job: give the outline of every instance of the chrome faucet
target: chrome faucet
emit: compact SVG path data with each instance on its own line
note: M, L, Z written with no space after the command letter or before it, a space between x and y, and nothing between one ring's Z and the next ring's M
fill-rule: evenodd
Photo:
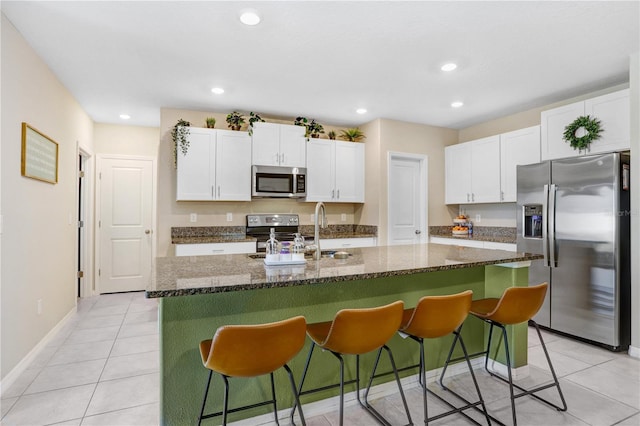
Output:
M325 207L322 202L318 202L315 207L314 224L314 243L316 247L314 258L316 260L321 260L321 250L320 245L319 230L320 226L323 228L327 228ZM320 209L322 212L321 224L319 223L320 221L319 217Z

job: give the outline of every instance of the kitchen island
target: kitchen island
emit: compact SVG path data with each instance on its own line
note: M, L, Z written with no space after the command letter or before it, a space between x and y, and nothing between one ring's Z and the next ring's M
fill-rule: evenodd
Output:
M161 423L165 425L194 424L198 415L207 375L201 363L198 347L200 341L212 337L217 327L227 324L251 324L276 321L297 315L304 315L308 322L330 321L339 309L372 307L403 299L406 308L413 307L422 296L454 293L469 289L474 291L474 299L499 296L508 286L528 286L528 261L539 259L538 255L432 244L419 245L374 247L348 250L350 256L346 259L324 258L318 261L308 259L305 265L265 266L262 259L243 254L231 255L156 258L147 297L160 297ZM268 378L232 381L231 405L256 401L268 394ZM329 353L314 354L314 368L310 371L305 387L336 382L338 377L337 361ZM482 351L485 337L484 323L470 317L465 324L463 335L470 352ZM415 346L396 336L389 342L399 367L418 363L418 354ZM428 342L427 369L433 369L443 365L451 340L447 337ZM512 327L514 363L518 367L526 364L526 325ZM275 374L280 410L291 405L292 399L285 375ZM221 407L220 379L213 380L207 411ZM297 381L303 367L307 346L290 364ZM263 407L234 415L231 420L266 413L268 408ZM335 390L304 397L303 403L335 395ZM347 378L355 377L355 361L350 359L346 362ZM372 354L362 358L362 371L369 371L374 358ZM416 374L409 370L405 375Z

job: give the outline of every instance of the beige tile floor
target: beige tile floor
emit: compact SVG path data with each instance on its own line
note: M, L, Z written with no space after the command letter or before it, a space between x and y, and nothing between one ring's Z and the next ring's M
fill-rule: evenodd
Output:
M0 400L2 425L41 425L98 426L158 425L159 421L159 378L157 316L157 301L145 299L143 293L127 293L82 299L73 318L44 349L12 386L3 393ZM640 425L640 360L548 333L543 333L569 407L568 412L559 412L529 397L519 398L517 403L519 424L536 426L549 425L636 425ZM476 371L489 412L507 424L511 424L508 387L480 370ZM536 383L549 379L542 349L535 334L530 331L529 348L530 375L523 383ZM371 401L375 407L396 424L404 424L399 394ZM345 425L373 425L373 419L356 404L346 407ZM414 424L423 424L421 392L415 387L406 391ZM339 424L336 410L307 418L309 426L330 426ZM465 394L471 386L469 376L464 374L448 380L449 385ZM431 423L435 425L467 425L472 423L458 415ZM445 406L439 401L429 398L430 416L441 412ZM241 422L244 426L261 424L256 420L250 419ZM549 389L549 398L558 397ZM482 422L482 418L474 413L473 417ZM439 391L434 384L430 384L433 391Z

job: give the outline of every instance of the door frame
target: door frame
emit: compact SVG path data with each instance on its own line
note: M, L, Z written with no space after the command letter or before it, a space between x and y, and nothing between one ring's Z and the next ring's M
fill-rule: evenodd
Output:
M78 191L76 198L76 212L79 212L77 220L83 222L83 226L79 232L76 249L81 251L75 255L80 260L77 266L84 274L80 290L80 297L82 298L94 295L95 285L94 276L93 272L95 263L93 246L93 241L94 233L88 230L94 229L94 161L94 156L89 152L78 145L77 152L76 183L80 178L80 168L84 173L83 182L81 186L81 191Z
M420 211L420 217L425 218L421 225L419 243L424 243L428 242L428 164L428 155L392 151L388 151L387 160L387 244L390 244L392 228L391 219L391 210L392 206L389 199L390 189L390 174L391 166L394 160L409 160L418 161L420 169L420 192L421 196L419 201Z
M101 173L103 161L108 159L123 160L134 160L151 161L152 166L151 213L151 227L152 231L151 242L151 265L156 256L157 245L156 247L157 205L157 161L155 157L147 156L108 154L96 154L96 196L95 200L96 212L96 218L94 224L95 241L94 246L94 261L95 267L93 273L95 284L93 290L94 294L99 294L99 265L101 241L101 223L102 213L99 208L101 205Z

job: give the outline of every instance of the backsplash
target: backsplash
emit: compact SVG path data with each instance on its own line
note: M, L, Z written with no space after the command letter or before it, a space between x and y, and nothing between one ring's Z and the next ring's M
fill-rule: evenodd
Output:
M486 227L473 225L473 235L477 237L494 237L514 242L515 244L517 232L516 227ZM450 237L452 234L452 226L430 226L429 229L430 235Z
M245 226L197 226L195 227L171 227L171 238L200 237L206 237L215 236L233 238L245 238Z
M354 234L352 236L377 236L377 226L369 225L342 224L334 225L329 224L327 228L320 228L319 232L322 237L327 238L332 238L332 236L341 236ZM299 228L300 233L304 235L313 235L315 229L314 225L300 225Z

